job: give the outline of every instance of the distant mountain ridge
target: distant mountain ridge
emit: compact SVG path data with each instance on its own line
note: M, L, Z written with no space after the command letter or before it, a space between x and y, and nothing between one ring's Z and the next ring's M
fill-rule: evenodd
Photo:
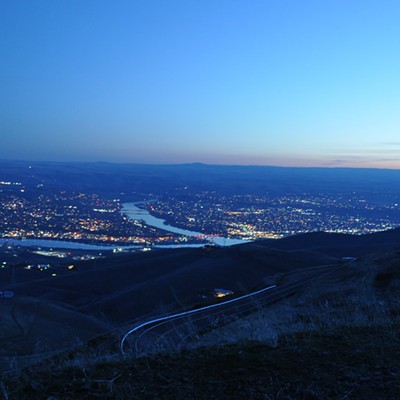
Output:
M379 196L383 193L400 194L400 170L336 168L313 168L258 166L210 165L198 163L175 165L120 164L102 162L90 163L7 161L0 161L1 180L22 181L31 188L43 183L49 188L96 190L100 193L119 194L123 193L128 196L133 192L162 193L180 187L186 187L190 190L210 191L215 190L227 194L249 193L256 194L291 192L289 193L309 193L351 191L363 192Z

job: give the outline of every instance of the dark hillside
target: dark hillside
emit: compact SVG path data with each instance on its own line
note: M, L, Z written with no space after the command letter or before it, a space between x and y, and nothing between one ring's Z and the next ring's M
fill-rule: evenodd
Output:
M210 293L216 288L226 288L240 294L262 285L265 279L279 273L287 272L296 269L336 262L336 259L308 251L279 251L252 244L228 248L183 249L156 251L144 254L121 255L104 259L76 264L76 272L57 278L52 278L23 283L13 288L17 294L66 305L82 312L103 315L108 320L120 323L143 317L148 314L159 314L166 311L196 304L200 301L200 294Z
M278 240L264 240L256 242L261 246L270 247L281 250L311 250L334 257L358 257L375 252L380 252L393 249L400 247L400 229L396 229L364 235L352 235L333 233L319 232L295 235Z
M102 259L78 262L70 273L54 277L23 282L5 287L15 292L13 299L2 299L0 311L4 324L1 338L4 349L15 354L32 353L44 343L49 350L65 346L66 335L80 341L133 322L199 305L211 300L213 289L220 288L231 290L237 295L277 282L293 282L303 277L303 268L332 265L342 266L331 277L315 281L316 298L320 297L321 291L329 292L331 297L344 296L353 286L366 281L365 275L370 270L376 275L368 277L369 287L379 289L390 287L390 283L398 274L398 262L395 256L387 256L389 261L385 264L374 256L361 256L356 262L343 264L342 259L333 257L328 254L343 256L354 255L353 248L363 254L396 245L399 231L395 230L363 237L317 233L273 241L274 248L270 247L271 241L264 241L229 247L211 247L192 249L161 250L134 254L118 254ZM337 292L343 283L343 294ZM368 266L378 266L372 270ZM11 347L18 343L12 351Z
M209 347L172 354L159 354L138 359L130 358L109 360L104 359L88 365L79 353L76 364L58 358L29 369L20 374L3 378L3 390L10 400L60 399L71 400L88 398L129 400L134 399L231 399L322 400L328 399L375 400L397 400L400 396L400 346L399 341L400 325L395 324L386 326L344 328L326 332L318 331L285 335L281 337L279 347L272 348L262 343L249 341L230 345Z

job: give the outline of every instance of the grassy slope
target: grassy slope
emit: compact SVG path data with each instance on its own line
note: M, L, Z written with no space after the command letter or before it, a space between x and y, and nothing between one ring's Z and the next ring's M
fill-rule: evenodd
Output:
M228 334L231 344L215 345L229 328L223 326L208 346L172 354L156 354L138 359L115 356L101 357L88 355L85 350L49 360L18 375L3 377L3 392L11 399L95 399L183 399L189 396L195 399L394 399L400 398L400 371L399 274L400 256L398 251L375 256L370 256L349 265L327 280L323 278L313 289L298 294L283 304L277 304L252 316L245 317L232 325L237 339L232 341L232 333ZM279 339L273 346L268 339L270 332L277 332ZM240 327L246 333L240 337Z
M123 359L82 366L65 367L65 363L47 365L26 371L18 377L3 379L4 389L11 399L45 399L49 398L64 399L181 399L189 397L196 399L316 399L398 399L400 395L400 324L382 326L340 329L332 332L324 331L286 335L280 338L280 343L275 349L256 342L243 342L239 344L199 349L170 355L157 355L140 359Z
M400 280L400 251L394 251L372 256L367 256L345 266L332 275L316 281L313 286L284 302L252 316L238 320L231 330L223 328L216 334L221 338L226 330L229 339L227 344L220 340L202 341L209 346L175 354L161 354L136 360L128 359L90 357L82 353L72 353L69 360L57 358L13 376L0 378L0 396L17 399L46 399L50 396L59 399L86 398L140 398L182 398L190 396L194 398L315 399L355 399L368 398L395 399L400 398L399 284ZM272 348L268 341L269 331L277 333L278 345ZM245 334L232 341L232 330L240 334L240 326ZM248 258L247 250L241 250L243 257Z

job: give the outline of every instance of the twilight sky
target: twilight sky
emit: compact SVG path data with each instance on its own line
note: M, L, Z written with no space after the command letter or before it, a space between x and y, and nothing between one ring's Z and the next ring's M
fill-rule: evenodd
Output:
M299 166L338 166L400 168L400 1L392 0L112 0L3 0L0 15L0 159L8 159L158 163L202 162L216 164L245 164Z

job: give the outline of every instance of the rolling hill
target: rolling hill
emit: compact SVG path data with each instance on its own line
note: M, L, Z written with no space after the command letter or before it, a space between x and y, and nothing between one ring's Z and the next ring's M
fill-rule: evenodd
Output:
M364 257L371 252L383 252L400 247L399 229L365 236L355 236L319 233L295 236L275 241L262 241L229 247L208 247L196 249L159 250L140 254L120 254L93 261L78 262L73 272L62 276L43 279L27 280L3 288L14 290L15 296L11 299L3 299L0 304L0 314L5 323L1 338L3 355L18 355L34 353L44 343L42 347L49 351L65 347L67 342L83 341L146 318L196 306L212 299L211 294L215 288L228 289L239 295L275 282L287 274L311 267L343 264L342 256Z

